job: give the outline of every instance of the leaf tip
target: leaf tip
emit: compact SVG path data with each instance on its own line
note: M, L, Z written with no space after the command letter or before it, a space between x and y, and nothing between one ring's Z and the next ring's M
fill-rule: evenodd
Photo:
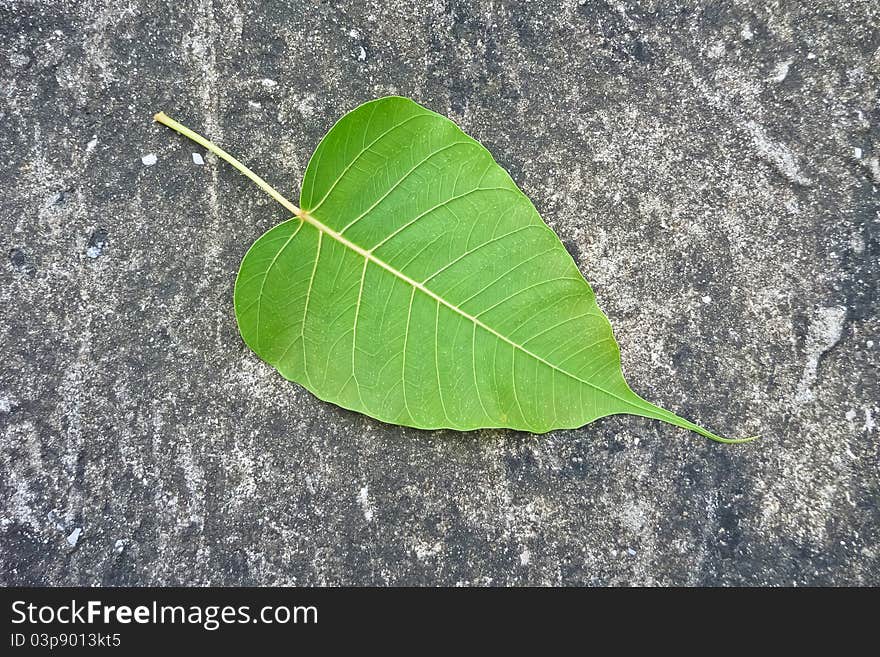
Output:
M725 444L742 444L751 442L757 440L761 438L760 436L754 436L743 438L732 439L719 437L719 436L712 435L707 436L713 441Z

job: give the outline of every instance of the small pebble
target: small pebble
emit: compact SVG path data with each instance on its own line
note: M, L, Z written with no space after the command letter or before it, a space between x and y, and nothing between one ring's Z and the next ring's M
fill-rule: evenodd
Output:
M784 81L788 75L792 62L791 60L778 63L769 79L776 83L780 83Z
M94 231L90 237L87 245L86 254L87 257L93 259L97 258L102 255L104 249L107 243L107 232L104 228L99 228Z
M631 548L627 548L627 553L631 556L636 556L637 553L635 549Z
M77 527L66 537L66 541L71 547L75 547L77 544L82 531L82 528Z
M704 304L708 304L712 301L711 297L707 295L708 296L703 296L701 299Z
M150 153L142 156L141 158L143 165L147 166L151 166L157 163L157 157L155 153Z
M194 164L199 165L204 165L204 160L200 153L192 153L192 159Z

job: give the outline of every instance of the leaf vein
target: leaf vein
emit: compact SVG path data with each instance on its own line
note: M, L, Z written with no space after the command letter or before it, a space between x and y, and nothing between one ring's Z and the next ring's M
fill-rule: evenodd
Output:
M432 152L417 163L410 169L367 209L361 214L350 222L338 232L341 236L349 229L370 213L412 174L421 166L427 162L432 158L458 145L470 145L470 142L462 141L457 141L446 145Z
M342 179L349 170L370 148L381 140L390 133L415 119L431 116L427 114L416 114L393 126L381 134L368 145L359 152L352 161L348 164L334 181L319 203L307 211L312 212L317 210L326 200L336 186ZM314 194L314 182L317 176L314 176L312 180L312 194ZM320 163L320 157L318 163Z

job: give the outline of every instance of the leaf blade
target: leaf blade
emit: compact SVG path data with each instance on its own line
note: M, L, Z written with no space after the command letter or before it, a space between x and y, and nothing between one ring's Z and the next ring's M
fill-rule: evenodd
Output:
M240 323L244 341L288 378L302 383L321 398L387 421L427 428L469 429L492 426L543 432L556 428L580 426L598 417L640 405L619 374L619 356L608 321L595 304L595 296L554 233L544 224L534 207L487 151L448 120L407 100L393 97L369 102L340 119L317 149L304 176L301 204L329 237L361 258L356 297L352 300L351 274L359 265L352 259L338 258L332 282L322 288L319 304L353 314L349 330L325 313L318 319L327 336L302 342L323 356L315 366L326 374L321 384L309 380L307 360L274 362L272 349L254 338L259 329ZM261 329L282 344L297 340L296 326L286 328L277 324ZM588 386L599 398L587 409L572 386ZM583 361L586 350L579 338L607 347ZM359 335L360 309L381 306L382 314L369 313ZM243 262L240 277L251 275L250 252ZM343 344L350 355L348 369L340 368ZM542 356L540 350L551 350L564 365ZM556 320L549 326L540 319L550 309ZM478 349L481 361L491 352L491 363L477 368ZM274 284L267 289L272 298L279 296ZM382 281L381 275L395 276L399 282ZM544 387L553 391L552 399L541 392ZM306 247L297 258L309 260ZM366 370L374 375L359 374L360 362ZM319 268L330 272L333 262ZM470 336L470 347L459 336ZM591 380L598 370L601 383ZM336 148L338 157L326 157Z

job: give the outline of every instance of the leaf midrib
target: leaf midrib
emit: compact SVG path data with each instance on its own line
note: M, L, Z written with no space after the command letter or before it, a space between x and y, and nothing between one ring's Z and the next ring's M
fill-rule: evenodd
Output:
M416 289L470 321L475 325L555 371L559 372L572 379L610 396L630 406L641 408L638 404L590 381L582 378L552 363L509 338L449 301L374 255L371 251L359 246L338 232L329 227L311 214L301 209L284 199L283 205L301 220L308 223L321 232L358 254L362 257L380 267Z

